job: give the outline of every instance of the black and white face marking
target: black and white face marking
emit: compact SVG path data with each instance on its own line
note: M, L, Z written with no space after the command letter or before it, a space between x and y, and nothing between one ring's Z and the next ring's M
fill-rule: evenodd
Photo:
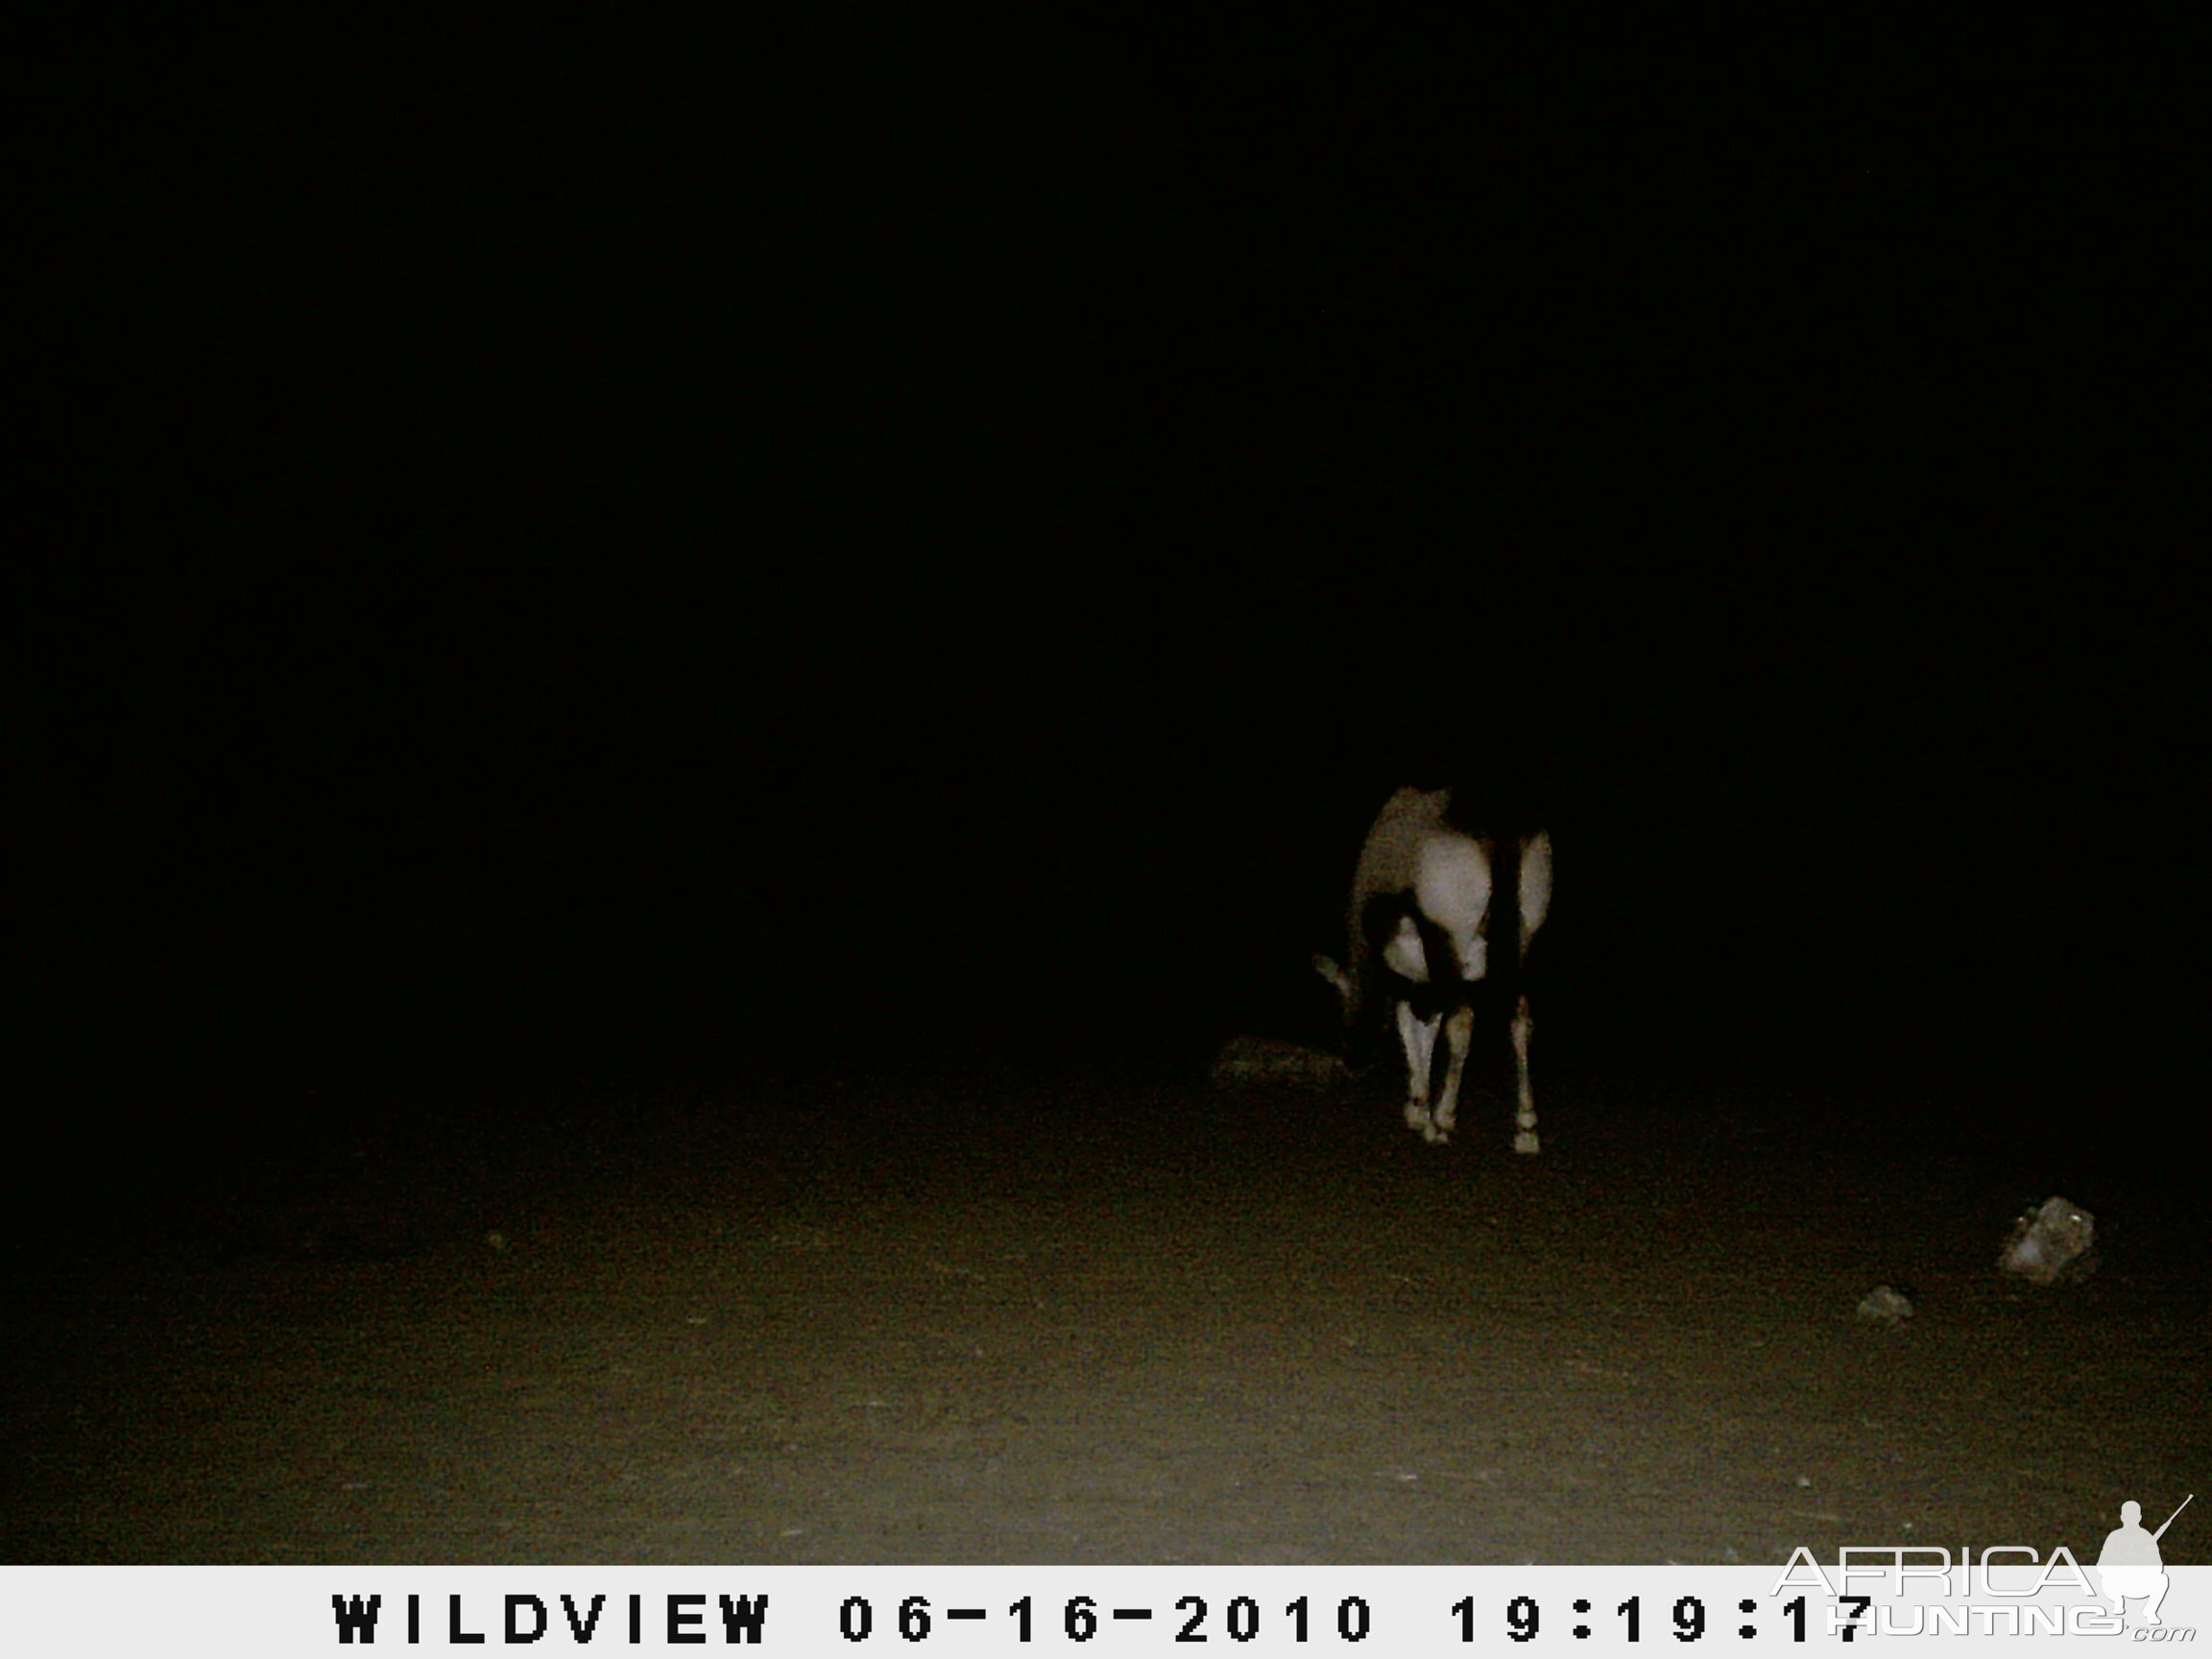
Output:
M1503 842L1516 903L1493 919L1491 900L1500 871L1501 840L1460 828L1450 820L1451 791L1406 787L1386 802L1367 836L1356 871L1348 913L1348 963L1316 957L1315 968L1340 992L1348 1021L1357 1022L1374 995L1391 1001L1407 1070L1407 1122L1431 1144L1448 1141L1455 1126L1456 1105L1474 1023L1468 986L1492 977L1494 943L1499 972L1516 978L1529 943L1548 913L1551 890L1551 844L1545 830L1510 834ZM1532 1155L1540 1150L1527 1060L1532 1026L1527 996L1509 985L1517 1086L1515 1151ZM1432 1076L1438 1032L1446 1039L1445 1068L1440 1089Z

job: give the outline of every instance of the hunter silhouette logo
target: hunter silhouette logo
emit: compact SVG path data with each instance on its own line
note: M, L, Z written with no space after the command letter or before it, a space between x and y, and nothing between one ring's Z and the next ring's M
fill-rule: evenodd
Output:
M2108 1533L2098 1559L2099 1575L2116 1617L2124 1619L2128 1599L2144 1599L2144 1623L2159 1625L2157 1609L2170 1585L2157 1542L2194 1497L2192 1492L2155 1532L2148 1532L2140 1526L2141 1506L2133 1501L2124 1502L2120 1512L2123 1525Z

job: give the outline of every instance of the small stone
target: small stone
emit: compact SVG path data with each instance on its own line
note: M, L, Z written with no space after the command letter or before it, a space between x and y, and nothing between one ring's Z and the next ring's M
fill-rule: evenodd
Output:
M2080 1281L2094 1272L2097 1262L2093 1215L2056 1195L2023 1214L2006 1239L1997 1263L1999 1270L2040 1286Z
M1893 1328L1900 1326L1912 1315L1913 1308L1910 1300L1887 1285L1883 1285L1868 1292L1857 1306L1857 1315L1864 1320L1886 1324Z

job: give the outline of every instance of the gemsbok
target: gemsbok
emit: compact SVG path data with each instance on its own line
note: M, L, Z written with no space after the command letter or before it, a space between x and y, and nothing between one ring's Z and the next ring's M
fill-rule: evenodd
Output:
M1386 803L1368 832L1349 895L1346 964L1316 955L1313 966L1339 991L1348 1026L1356 1028L1373 998L1383 998L1392 1005L1407 1070L1407 1123L1433 1145L1448 1141L1455 1128L1458 1096L1475 1022L1470 987L1485 980L1509 1009L1517 1086L1515 1152L1535 1155L1540 1149L1527 1059L1532 1022L1520 973L1530 942L1546 918L1551 892L1552 850L1548 830L1457 825L1451 816L1452 791L1404 787ZM1431 1077L1439 1028L1446 1039L1447 1058L1440 1089ZM1500 887L1517 896L1510 907L1492 902Z

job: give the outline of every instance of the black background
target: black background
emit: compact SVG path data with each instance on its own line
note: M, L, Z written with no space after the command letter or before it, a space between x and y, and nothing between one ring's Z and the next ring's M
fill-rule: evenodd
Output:
M1966 68L1845 50L1743 64L1703 50L1526 63L1463 40L1342 36L1290 23L1139 39L919 8L896 21L647 38L634 24L357 31L295 19L57 46L36 101L8 338L18 480L6 774L9 992L24 1121L86 1126L104 1157L337 1093L639 1091L918 1056L1190 1068L1238 1029L1324 1039L1330 1007L1305 958L1335 943L1358 838L1395 784L1455 776L1543 802L1558 842L1558 901L1540 949L1539 1069L1670 1066L1947 1078L1960 1104L2075 1135L2201 1102L2203 383L2191 353L2205 280L2199 101L2144 54Z

